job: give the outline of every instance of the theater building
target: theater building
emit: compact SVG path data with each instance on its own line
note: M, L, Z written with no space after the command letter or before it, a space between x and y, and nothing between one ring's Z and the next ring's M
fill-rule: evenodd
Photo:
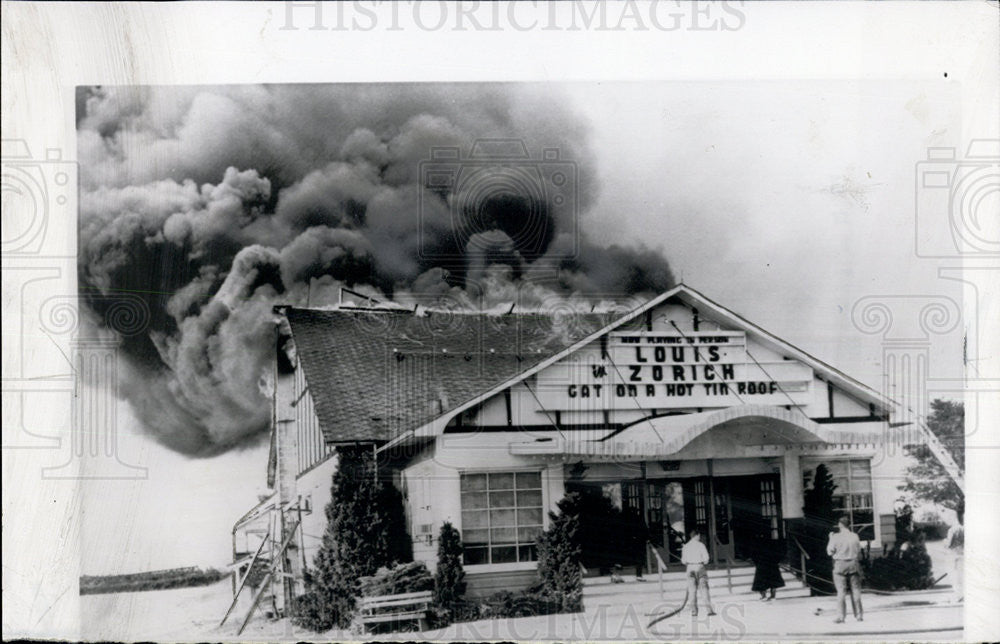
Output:
M280 330L275 368L274 428L267 480L274 493L240 519L232 531L237 568L267 535L284 534L292 523L301 526L292 537L286 560L296 578L311 564L324 532L337 444L369 445L404 496L415 558L435 567L438 530L448 521L461 531L469 593L481 594L530 584L536 567L535 539L567 490L579 485L598 485L618 505L642 515L651 541L668 561L674 561L684 532L701 527L714 561L746 559L750 539L763 531L775 539L787 536L803 518L803 495L818 464L825 463L836 481L835 498L856 532L877 551L894 540L893 506L903 469L902 454L891 449L893 401L682 284L629 312L549 315L513 312L506 315L350 307L335 310L277 309Z

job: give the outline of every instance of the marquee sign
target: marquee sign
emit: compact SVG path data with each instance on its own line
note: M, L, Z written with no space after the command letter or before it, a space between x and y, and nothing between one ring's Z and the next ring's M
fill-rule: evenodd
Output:
M652 332L627 332L610 334L602 355L575 354L539 373L537 386L540 403L547 409L574 411L719 407L745 404L802 405L810 403L809 385L813 377L812 368L797 361L757 362L747 355L745 333L741 331L709 331L680 333Z

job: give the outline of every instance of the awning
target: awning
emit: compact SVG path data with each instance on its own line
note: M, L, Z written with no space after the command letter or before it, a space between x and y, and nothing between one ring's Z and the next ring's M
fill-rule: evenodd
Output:
M725 430L731 432L735 441L742 445L781 445L854 444L875 442L869 434L864 440L859 440L857 435L825 428L808 418L800 410L749 405L708 412L656 417L641 420L617 433L609 433L602 437L577 433L565 432L560 436L510 444L510 453L521 455L551 455L560 454L598 458L657 458L675 455L701 435L714 430Z

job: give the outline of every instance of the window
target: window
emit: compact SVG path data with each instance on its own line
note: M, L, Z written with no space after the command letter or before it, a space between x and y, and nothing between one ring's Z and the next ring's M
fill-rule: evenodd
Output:
M833 502L836 509L844 516L848 517L851 523L851 529L856 532L861 540L875 540L874 514L871 469L869 459L821 461L827 468L835 485L833 493ZM811 488L815 468L803 470L804 489Z
M779 507L776 480L772 478L760 479L761 509L762 517L770 530L770 538L775 540L780 538L780 534Z
M540 472L462 473L460 480L462 516L462 538L464 546L464 564L469 565L536 561L537 555L535 540L542 530L543 508Z

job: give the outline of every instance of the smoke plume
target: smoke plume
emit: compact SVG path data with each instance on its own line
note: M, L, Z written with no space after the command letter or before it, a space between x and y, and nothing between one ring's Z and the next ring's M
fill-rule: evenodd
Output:
M76 96L81 186L79 276L82 299L99 320L119 293L141 298L149 312L148 326L139 333L121 334L125 376L120 388L152 435L166 446L189 455L206 456L256 441L269 427L269 403L262 382L273 357L274 304L326 306L336 303L342 285L386 301L434 303L444 298L463 306L541 306L554 299L572 302L659 292L674 283L667 262L654 251L601 245L589 238L580 223L594 201L598 184L585 121L554 92L531 86L398 85L279 86L199 88L81 88ZM461 157L432 158L433 149L458 148ZM476 152L486 163L466 162Z

